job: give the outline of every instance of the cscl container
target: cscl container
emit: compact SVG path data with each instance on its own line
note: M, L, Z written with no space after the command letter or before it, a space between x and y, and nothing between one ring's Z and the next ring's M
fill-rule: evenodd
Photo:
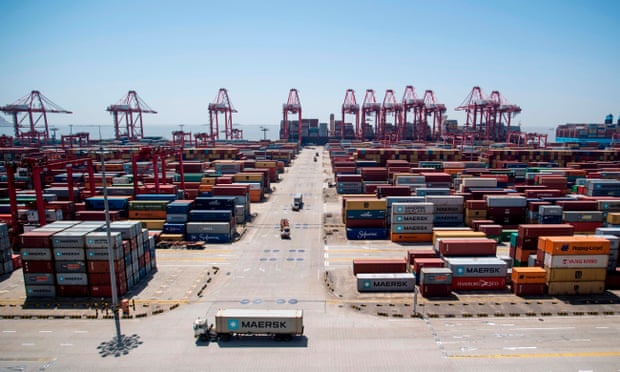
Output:
M419 283L424 284L439 285L437 284L450 285L452 282L452 272L449 268L437 267L422 267L420 270L420 278Z
M415 278L413 274L409 273L383 273L379 274L369 273L361 273L356 275L357 279L357 287L359 292L413 292L415 288Z

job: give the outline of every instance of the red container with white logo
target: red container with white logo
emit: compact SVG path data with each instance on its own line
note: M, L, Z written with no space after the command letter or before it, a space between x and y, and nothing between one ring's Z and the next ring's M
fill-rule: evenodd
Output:
M471 290L501 290L506 288L506 277L453 277L452 284L452 290L464 291Z

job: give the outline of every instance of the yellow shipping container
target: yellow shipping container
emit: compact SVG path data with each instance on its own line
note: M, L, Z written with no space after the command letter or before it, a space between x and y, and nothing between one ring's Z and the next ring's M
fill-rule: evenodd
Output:
M203 185L215 185L217 180L217 178L215 177L202 177L200 182L202 186Z
M160 235L160 240L165 241L183 241L183 234L167 234L163 233L161 234Z
M239 172L241 173L234 174L232 179L236 182L243 181L247 181L262 182L263 180L263 174L259 173Z
M608 213L607 219L607 223L614 225L620 225L620 213L616 212L612 212L614 213Z
M610 250L610 242L606 239L593 236L562 236L540 237L538 239L538 247L543 249L548 253L554 255L598 255L609 254Z
M277 162L275 161L256 161L255 163L255 167L258 168L276 168L277 166Z
M548 282L566 282L573 281L577 282L588 281L604 281L606 278L606 268L585 268L581 269L563 268L558 268L554 269L547 269L546 280Z
M166 220L164 219L143 219L139 220L128 220L131 222L141 222L144 228L146 228L150 230L163 230L163 226L166 222Z
M487 216L487 210L469 209L465 209L465 217L468 218L474 218L474 217L478 219L486 218Z
M546 269L539 267L512 267L512 282L522 284L540 284L545 283L546 279Z
M487 238L486 234L483 232L472 231L462 230L443 230L439 231L433 231L433 245L437 244L436 243L437 239L444 238Z
M345 201L345 211L350 210L387 210L387 200L383 199L384 200L378 199L351 199L347 198Z
M550 282L547 286L549 295L581 295L602 294L605 290L605 281L598 281L582 282L571 281L567 282Z

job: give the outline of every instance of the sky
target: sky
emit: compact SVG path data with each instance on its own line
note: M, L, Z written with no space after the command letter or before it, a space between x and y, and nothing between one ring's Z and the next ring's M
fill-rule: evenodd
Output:
M462 0L344 1L141 1L1 0L0 5L0 83L0 105L12 103L35 89L74 114L57 114L49 117L50 125L112 125L112 117L104 110L133 90L158 114L143 116L146 136L151 126L198 126L209 122L207 105L214 100L220 88L226 88L236 112L232 122L244 125L278 125L282 117L282 108L292 87L298 90L304 117L328 122L330 112L339 116L346 89L354 89L358 103L362 103L366 89L373 89L381 102L387 89L392 89L400 100L407 85L413 85L419 97L431 88L439 101L448 107L447 118L465 122L465 113L453 110L462 103L475 85L481 87L485 96L498 89L509 103L520 105L523 112L514 119L523 129L542 132L565 122L602 123L606 114L620 115L620 52L619 1L535 0L469 1ZM0 132L12 134L12 128L2 127Z

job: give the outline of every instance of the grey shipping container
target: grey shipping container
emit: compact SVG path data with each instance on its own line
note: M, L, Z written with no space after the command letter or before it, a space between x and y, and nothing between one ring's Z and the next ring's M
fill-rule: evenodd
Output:
M26 296L31 298L50 297L56 297L55 285L26 285L25 288Z
M413 292L415 288L415 276L410 273L394 273L372 274L367 274L361 273L356 275L357 279L357 287L359 292Z
M58 261L61 260L74 260L81 261L85 260L85 248L54 248L53 250L54 256L54 260Z
M454 277L506 277L507 273L507 264L502 260L495 257L491 258L447 258L445 259L447 266L452 270Z
M420 283L427 284L452 284L452 271L448 268L422 267L420 271Z
M83 273L56 273L56 280L58 285L88 285L88 279L87 274Z

